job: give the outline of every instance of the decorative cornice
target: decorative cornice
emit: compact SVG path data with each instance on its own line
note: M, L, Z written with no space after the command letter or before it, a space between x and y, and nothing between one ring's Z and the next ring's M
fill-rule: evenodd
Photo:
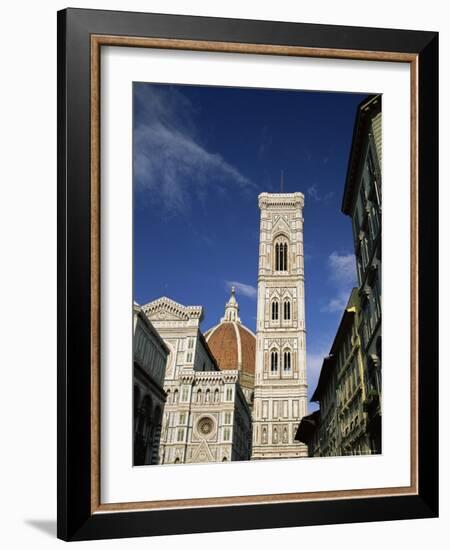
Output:
M184 306L167 297L163 296L142 306L142 309L147 316L154 315L161 311L171 313L182 320L197 319L200 321L203 319L203 310L202 306Z
M259 208L262 209L275 207L274 208L286 207L293 208L297 207L302 208L304 207L304 197L303 193L298 192L292 193L270 193L264 192L259 195L258 200Z

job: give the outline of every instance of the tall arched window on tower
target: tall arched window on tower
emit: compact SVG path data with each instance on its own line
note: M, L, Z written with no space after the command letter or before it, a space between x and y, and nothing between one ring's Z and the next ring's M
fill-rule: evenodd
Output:
M288 271L288 241L286 237L282 236L276 239L275 244L275 271Z
M291 354L290 350L285 350L283 356L283 365L284 371L290 371L291 367Z
M276 372L278 369L278 351L274 350L272 350L271 355L271 372Z
M279 316L279 304L278 300L274 300L272 303L272 312L271 316L272 320L278 320Z
M286 299L284 302L283 306L284 312L284 320L290 320L291 318L291 304L289 299Z

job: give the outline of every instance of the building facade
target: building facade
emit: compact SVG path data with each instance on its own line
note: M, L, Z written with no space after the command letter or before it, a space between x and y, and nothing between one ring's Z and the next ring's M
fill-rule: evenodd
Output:
M159 447L163 414L166 398L166 394L163 388L165 375L166 365L169 350L151 323L138 305L134 303L133 327L134 331L133 346L133 396L134 440L133 465L159 464Z
M361 310L361 316L359 330L366 369L367 398L366 407L368 414L368 428L370 435L373 453L381 453L381 401L382 395L381 372L382 361L381 318L381 267L382 261L381 244L382 182L381 174L382 148L381 95L369 97L359 105L355 122L353 138L342 206L342 212L351 218L352 222Z
M330 355L324 359L317 386L311 399L319 404L319 410L303 418L296 435L297 439L307 444L309 456L337 456L373 454L369 430L369 417L367 407L367 375L359 329L361 312L359 290L355 287L352 291L330 351Z
M251 452L251 413L239 383L239 373L238 369L221 371L198 326L204 314L201 306L184 306L166 297L162 297L143 306L143 310L161 336L169 350L164 386L167 397L163 420L159 455L161 464L184 463L217 462L233 460L249 460Z
M285 193L275 194L263 193L259 196L260 225L256 350L255 383L253 414L253 442L252 459L293 458L307 456L307 447L294 439L299 421L307 412L306 352L305 331L303 229L303 215L304 197L302 193Z

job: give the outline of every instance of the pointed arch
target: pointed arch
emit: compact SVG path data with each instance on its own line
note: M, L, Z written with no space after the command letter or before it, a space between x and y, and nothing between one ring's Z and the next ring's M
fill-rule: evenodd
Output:
M275 298L272 302L271 305L271 319L275 321L277 321L279 318L279 303L278 299Z
M273 373L278 371L278 361L279 357L278 350L276 349L272 349L270 354L271 360L271 372Z
M285 348L283 351L283 369L286 373L287 372L291 370L291 360L292 354L290 348Z
M283 314L284 320L290 320L291 318L291 301L289 298L285 298L283 302Z
M288 262L289 244L289 240L287 236L283 234L279 234L274 240L274 271L288 271Z

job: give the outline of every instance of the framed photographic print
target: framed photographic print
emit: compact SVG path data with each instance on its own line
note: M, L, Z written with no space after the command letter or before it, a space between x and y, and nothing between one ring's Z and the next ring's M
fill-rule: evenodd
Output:
M433 32L363 28L138 13L69 9L58 12L58 240L59 244L58 399L58 537L75 540L433 517L438 514L437 230L438 36Z

